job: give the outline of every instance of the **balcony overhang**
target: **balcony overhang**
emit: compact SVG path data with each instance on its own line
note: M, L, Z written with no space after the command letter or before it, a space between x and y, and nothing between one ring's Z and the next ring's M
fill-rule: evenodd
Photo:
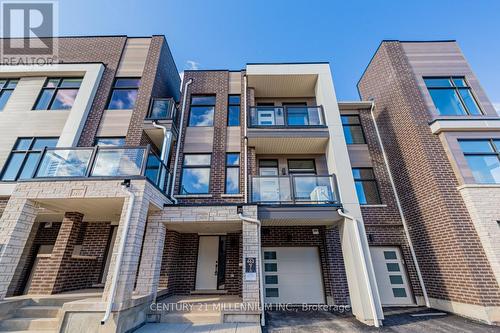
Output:
M286 226L309 225L333 225L344 219L338 214L337 209L342 206L339 204L319 204L317 205L298 204L294 205L258 205L258 217L262 222L262 226Z
M173 119L169 119L155 120L147 119L144 120L143 129L144 131L152 141L156 147L162 147L163 139L164 137L163 130L159 128L153 126L154 120L158 125L165 126L168 130L172 131L173 139L176 140L177 136L177 128L173 123Z
M249 128L247 134L249 147L255 147L257 154L305 154L324 153L329 139L329 135L328 128L300 128L294 129L288 128L284 129L266 128Z

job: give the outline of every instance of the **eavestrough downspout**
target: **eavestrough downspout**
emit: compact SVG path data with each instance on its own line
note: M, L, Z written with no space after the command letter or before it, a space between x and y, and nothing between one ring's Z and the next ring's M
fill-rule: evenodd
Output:
M133 208L135 201L135 194L129 189L130 185L124 182L122 185L122 190L129 196L129 200L125 219L120 240L119 246L112 277L111 284L109 291L109 297L107 302L106 309L104 316L101 320L101 325L104 325L107 320L109 319L112 309L116 292L117 283L120 271L126 240L128 236L128 232Z
M247 217L240 213L238 215L240 219L247 222L252 223L257 225L258 241L258 258L257 258L259 265L259 289L261 313L261 326L265 326L265 320L264 301L263 278L263 268L261 250L261 224L260 220Z
M372 100L372 103L370 111L371 115L378 141L380 145L384 161L388 174L392 189L395 196L396 203L403 226L410 250L411 255L415 265L416 271L422 290L423 295L426 305L426 307L430 307L430 303L427 292L421 272L409 232L406 219L403 213L402 206L397 192L392 174L390 169L388 160L378 127L374 114L375 103Z
M244 197L245 203L248 203L248 149L247 126L247 78L246 73L243 78L243 99L244 121L244 128L243 126L244 132Z

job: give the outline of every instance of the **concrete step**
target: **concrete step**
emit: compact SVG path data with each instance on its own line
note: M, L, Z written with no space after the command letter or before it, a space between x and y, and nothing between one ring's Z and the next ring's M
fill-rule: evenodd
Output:
M222 322L222 318L220 313L168 313L166 314L162 314L160 320L161 323L182 323L203 324L217 324Z
M55 318L37 318L27 317L25 318L12 318L4 320L0 322L0 330L8 331L23 330L37 330L42 331L53 330L57 330L59 322L59 320Z
M30 305L26 306L20 308L15 311L14 317L21 318L19 317L36 318L56 318L61 308L60 306L50 305Z

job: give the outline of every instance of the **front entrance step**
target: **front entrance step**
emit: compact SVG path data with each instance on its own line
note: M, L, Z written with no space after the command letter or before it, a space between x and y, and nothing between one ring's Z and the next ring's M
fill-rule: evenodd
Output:
M191 295L222 295L227 294L227 290L195 290L190 292Z
M0 322L0 331L16 331L29 330L48 331L52 330L53 331L57 330L59 323L59 318L34 318L26 317L24 318L12 318L4 320Z
M184 313L175 312L171 313L162 314L160 321L162 323L181 323L202 324L217 324L222 323L221 313L202 313L192 312Z
M61 308L60 306L54 306L34 305L25 306L20 308L15 311L14 317L41 318L56 318Z

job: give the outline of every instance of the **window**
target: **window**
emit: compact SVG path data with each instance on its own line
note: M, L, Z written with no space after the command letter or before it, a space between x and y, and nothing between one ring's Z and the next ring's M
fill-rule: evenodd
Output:
M342 115L341 118L343 129L345 139L347 144L366 144L366 142L361 124L359 115Z
M240 169L240 153L226 153L226 168L225 191L226 194L236 194L240 193L239 183Z
M181 194L209 194L211 154L186 154L184 157L181 184Z
M16 87L17 86L18 80L8 79L0 79L0 111L2 111L3 110L11 95Z
M213 96L192 96L191 101L189 125L194 127L199 126L203 126L207 127L209 126L213 126L214 117L215 103L216 97L212 95Z
M482 140L458 140L468 164L477 183L500 183L500 139L486 139Z
M313 159L293 160L289 159L291 160L288 160L288 168L289 174L316 174L315 163Z
M97 137L95 141L95 145L102 146L125 146L125 137Z
M83 78L48 78L45 83L35 105L35 110L67 110L72 108L81 84Z
M440 115L482 115L481 111L464 77L426 77L424 80L436 108Z
M278 167L278 161L276 160L259 160L259 175L262 176L278 176L279 172Z
M381 201L376 180L372 168L352 168L358 199L361 204L381 204Z
M108 105L107 109L112 110L123 110L134 109L138 93L138 89L140 85L141 80L138 78L117 78L114 83L110 99Z
M59 138L19 138L16 142L6 164L3 169L1 179L4 181L14 181L20 179L27 179L31 178L35 169L37 163L42 152L45 147L55 147Z
M228 116L227 125L230 126L240 126L240 95L229 95L228 104Z

